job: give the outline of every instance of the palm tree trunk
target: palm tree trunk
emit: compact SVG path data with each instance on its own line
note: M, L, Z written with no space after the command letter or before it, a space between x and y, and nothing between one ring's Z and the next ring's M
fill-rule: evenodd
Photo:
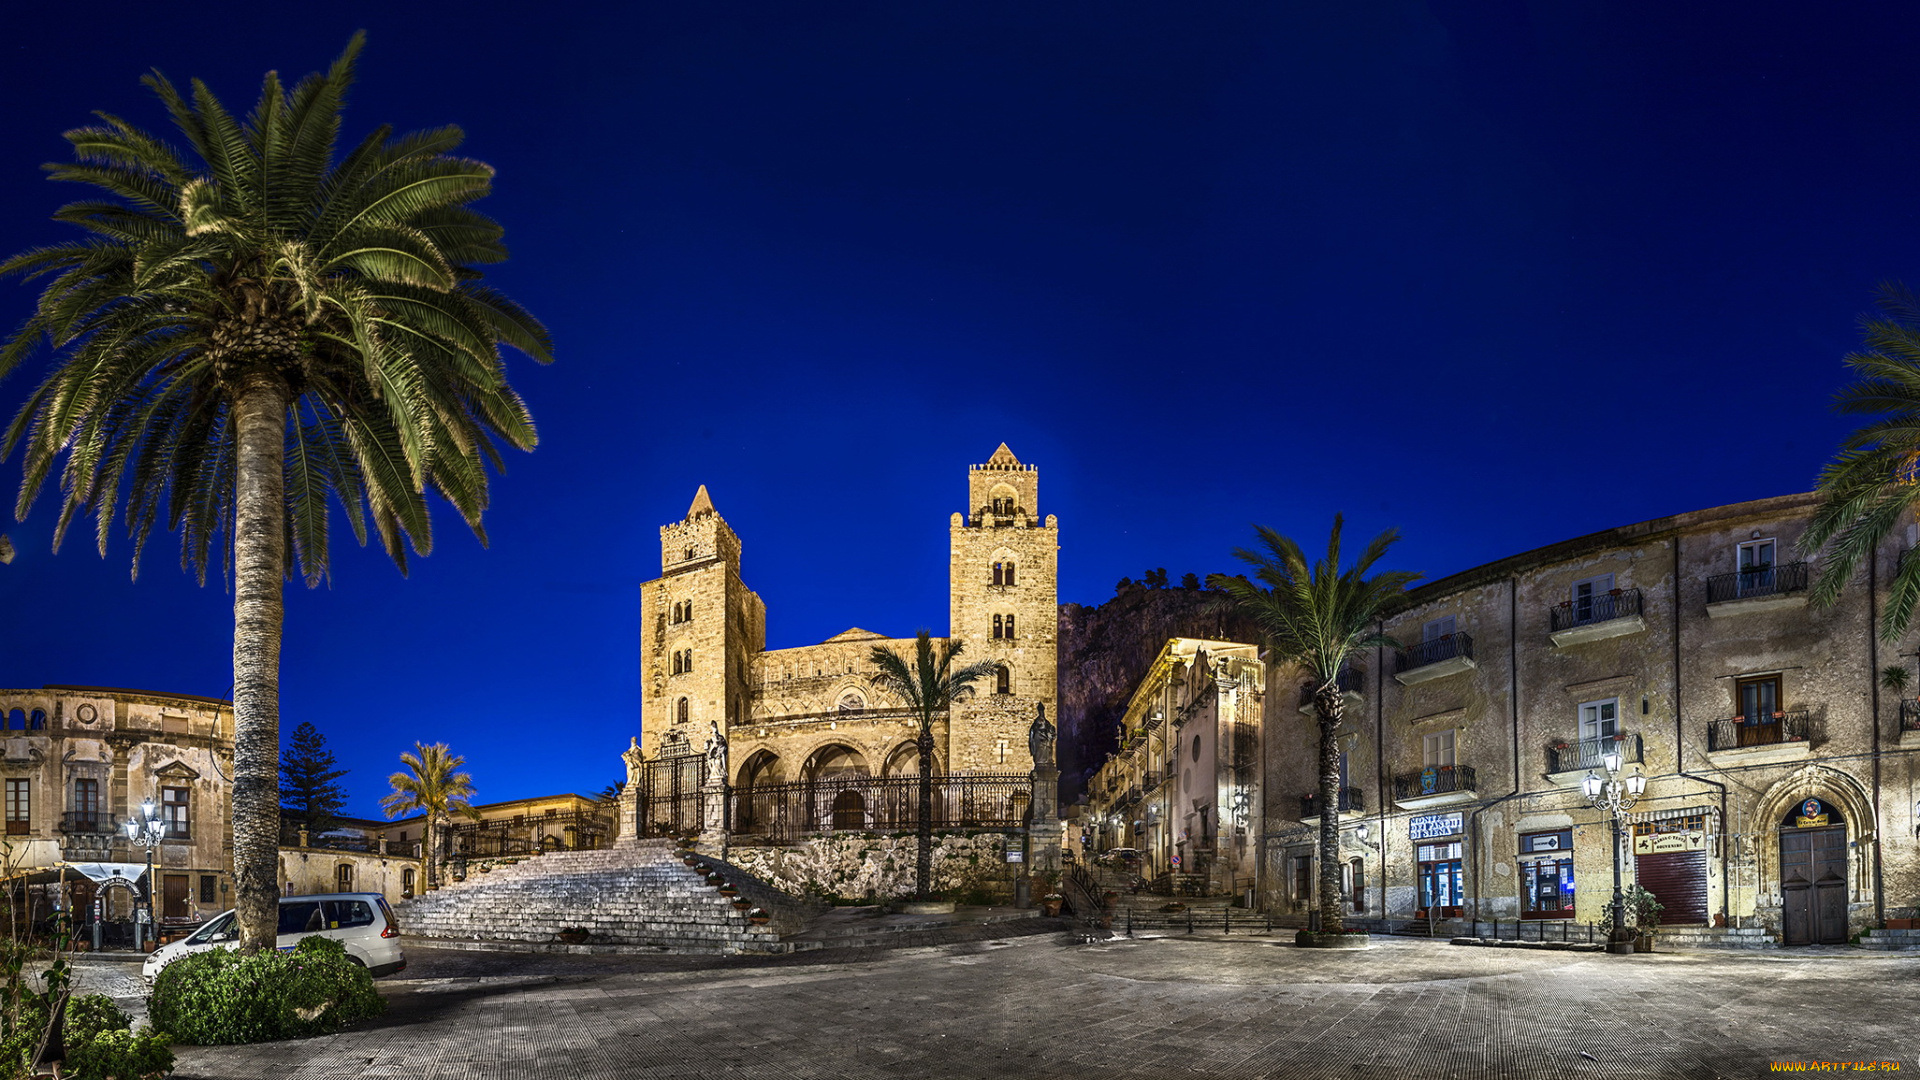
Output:
M278 675L283 615L282 586L286 568L283 470L286 390L276 379L265 375L251 378L241 387L233 406L236 446L233 677L235 762L232 798L233 858L237 917L242 951L249 953L275 947L278 919Z
M439 884L436 868L437 860L437 834L433 817L430 811L425 816L421 853L423 874L425 881L423 892L437 888Z
M1344 927L1344 898L1341 887L1342 864L1339 841L1340 754L1336 733L1345 704L1338 687L1330 682L1316 693L1315 706L1319 716L1320 753L1319 800L1320 821L1319 826L1320 884L1319 908L1321 932L1340 932Z
M932 807L932 762L934 743L930 723L923 725L917 741L919 782L919 809L917 822L916 895L920 900L931 899Z

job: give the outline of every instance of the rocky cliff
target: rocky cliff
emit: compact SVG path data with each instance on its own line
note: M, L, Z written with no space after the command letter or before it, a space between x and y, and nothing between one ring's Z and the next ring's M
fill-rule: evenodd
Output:
M1115 747L1115 729L1136 686L1169 638L1179 636L1246 642L1260 641L1252 621L1236 611L1223 593L1196 587L1155 587L1125 582L1113 598L1097 606L1063 604L1059 616L1060 739L1058 745L1062 805L1074 802L1085 783Z

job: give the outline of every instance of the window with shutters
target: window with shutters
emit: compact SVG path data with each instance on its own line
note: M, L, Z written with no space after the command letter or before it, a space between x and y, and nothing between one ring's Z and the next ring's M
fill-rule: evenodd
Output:
M165 824L165 837L169 839L182 840L190 838L189 789L182 787L163 787L162 792L162 819Z
M6 782L5 811L7 835L28 835L31 830L30 799L31 778L8 778Z

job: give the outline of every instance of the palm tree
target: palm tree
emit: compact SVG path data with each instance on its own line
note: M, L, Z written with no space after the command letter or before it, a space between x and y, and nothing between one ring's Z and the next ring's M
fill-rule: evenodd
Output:
M955 638L943 642L936 654L928 629L919 630L911 662L884 646L873 646L870 658L878 670L868 678L872 686L899 699L917 717L919 729L916 745L919 773L917 830L916 899L931 899L933 724L936 716L949 711L952 705L972 697L974 683L995 673L997 664L985 661L954 669L953 662L963 651L963 642Z
M480 816L469 803L475 789L470 774L457 771L464 763L464 757L452 754L447 744L437 743L430 746L416 742L416 752L401 754L401 761L411 772L394 772L388 779L393 792L381 799L381 807L389 819L404 813L420 813L425 821L423 848L427 888L437 887L441 882L441 865L454 814L476 819Z
M54 216L88 232L85 238L29 251L0 264L0 274L49 279L32 316L0 348L0 378L47 343L55 361L0 439L0 459L22 446L25 472L15 513L23 518L57 460L64 456L55 549L76 516L94 516L103 556L116 505L123 501L138 574L140 551L159 515L182 536L182 565L204 582L210 561L228 577L234 596L234 864L243 948L272 947L276 930L278 675L284 582L297 568L310 588L328 576L329 497L340 504L358 542L366 544L368 518L404 574L407 547L424 556L432 546L426 493L439 492L482 540L490 467L501 466L495 439L525 450L536 443L530 415L506 381L500 344L550 362L547 332L521 308L480 283L478 266L504 259L500 227L467 206L490 191L491 167L453 155L462 133L450 126L397 137L381 126L336 160L342 103L363 38L357 34L325 75L310 75L289 91L269 72L253 112L238 120L197 80L186 96L156 71L144 80L170 112L187 152L108 114L67 134L77 161L47 166L52 179L91 185L103 195L64 206Z
M1226 591L1266 634L1270 664L1294 663L1304 667L1316 686L1313 699L1319 727L1319 776L1320 926L1325 933L1343 929L1339 824L1340 751L1337 737L1346 704L1337 680L1343 667L1359 651L1379 645L1398 647L1395 641L1380 630L1380 622L1420 573L1388 570L1369 578L1365 575L1400 537L1392 528L1376 536L1348 569L1340 569L1343 518L1335 515L1325 559L1310 566L1297 543L1265 526L1255 526L1260 549L1235 549L1234 556L1253 567L1253 578L1211 574L1209 585Z
M1833 407L1839 413L1876 417L1844 440L1839 454L1820 472L1816 490L1821 499L1798 546L1803 555L1825 551L1810 591L1814 603L1830 607L1859 568L1907 515L1920 509L1920 301L1903 285L1887 282L1876 293L1879 315L1861 317L1862 348L1844 357L1855 379L1837 393ZM1920 558L1906 558L1894 572L1880 626L1881 639L1891 644L1904 635L1920 597Z

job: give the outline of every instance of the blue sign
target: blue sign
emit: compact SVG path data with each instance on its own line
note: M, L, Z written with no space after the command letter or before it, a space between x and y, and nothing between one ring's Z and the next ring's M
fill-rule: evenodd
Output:
M1417 841L1457 835L1463 832L1464 813L1459 812L1416 816L1410 819L1409 824L1411 840Z

